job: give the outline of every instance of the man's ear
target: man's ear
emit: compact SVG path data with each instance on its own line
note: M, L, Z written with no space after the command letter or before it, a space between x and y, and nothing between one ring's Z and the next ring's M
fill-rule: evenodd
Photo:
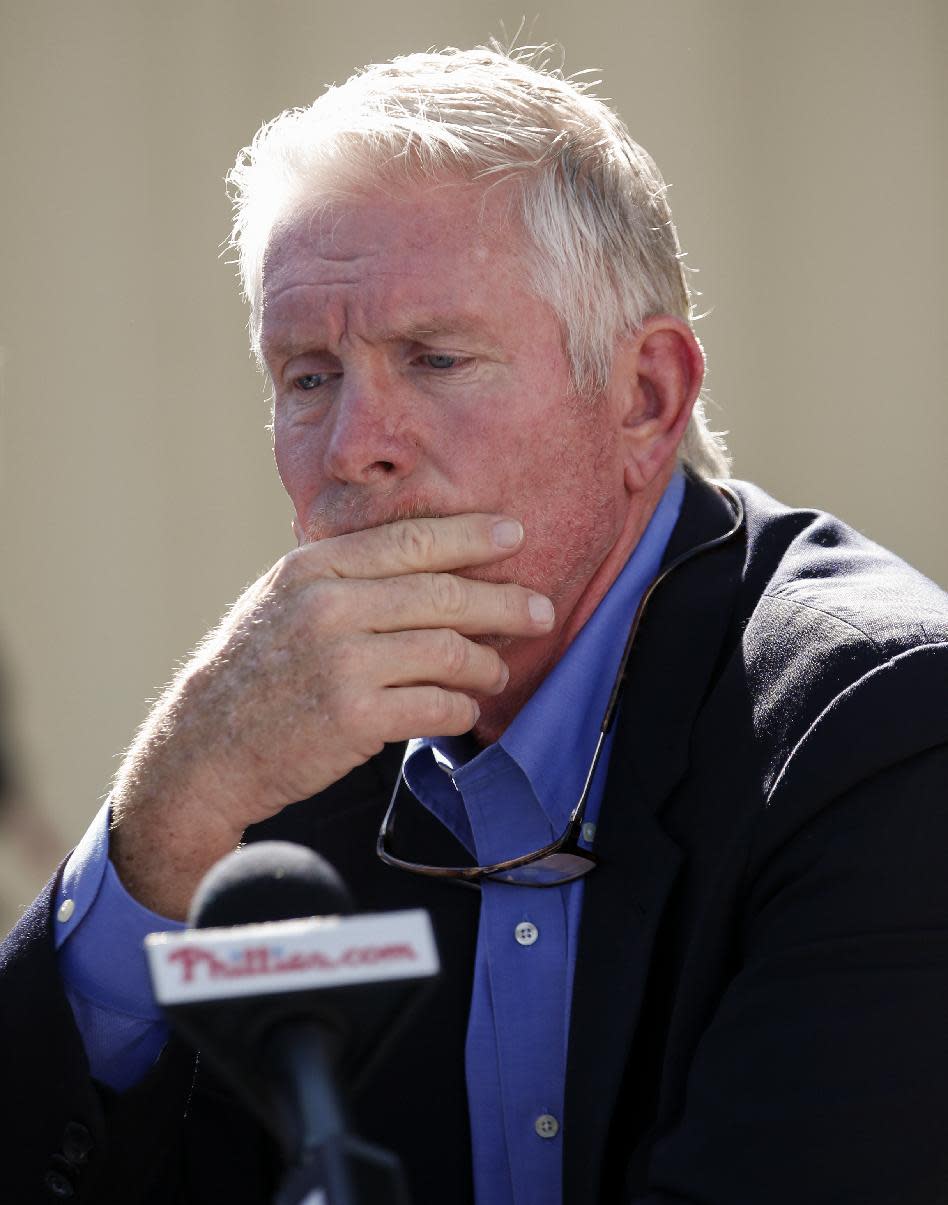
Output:
M623 410L622 433L627 491L636 493L646 488L674 458L702 385L705 365L702 348L690 327L683 319L670 315L657 315L646 320L638 330L626 338L617 350L614 379L622 393Z

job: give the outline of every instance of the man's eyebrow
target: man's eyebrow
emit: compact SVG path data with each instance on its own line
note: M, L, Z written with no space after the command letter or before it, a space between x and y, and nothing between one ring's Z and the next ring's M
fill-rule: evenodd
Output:
M477 315L458 313L441 313L429 316L412 316L403 324L379 332L380 341L392 342L408 340L418 340L426 338L472 335L492 339L496 337L489 322Z
M261 331L260 344L264 357L277 356L284 360L289 360L313 348L313 340L302 337L291 329L264 325Z
M404 324L378 329L372 333L373 340L380 343L421 342L431 338L474 337L486 346L494 347L497 343L497 333L488 321L476 315L461 313L440 313L432 316L410 317ZM261 346L265 353L276 354L287 360L310 351L322 341L312 333L307 333L305 324L276 322L271 325L264 324L261 334Z

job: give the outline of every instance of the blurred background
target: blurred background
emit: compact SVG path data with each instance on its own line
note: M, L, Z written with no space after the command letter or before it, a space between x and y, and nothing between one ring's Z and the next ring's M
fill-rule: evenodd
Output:
M0 924L4 931L93 816L126 743L171 670L240 590L291 546L290 515L270 459L265 388L247 352L244 311L231 268L219 255L231 218L222 177L263 120L313 97L366 62L431 46L470 45L526 24L520 41L558 40L566 47L566 71L589 68L666 175L681 239L697 276L716 427L729 430L736 475L751 478L785 501L828 508L948 586L946 439L946 116L948 5L940 0L550 0L524 11L521 0L252 0L0 0L0 662L5 802L0 818Z

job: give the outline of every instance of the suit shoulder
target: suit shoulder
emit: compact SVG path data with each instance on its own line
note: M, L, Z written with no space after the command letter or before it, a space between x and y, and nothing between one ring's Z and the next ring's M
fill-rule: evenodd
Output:
M754 485L733 483L745 504L747 545L742 582L740 652L752 705L755 734L765 752L765 791L772 786L802 740L832 710L859 693L875 700L874 710L885 709L886 684L899 679L901 693L915 713L932 706L940 683L948 686L948 594L904 562L827 512L784 507ZM910 715L898 719L910 732Z
M948 594L893 553L875 543L829 513L783 506L754 485L738 482L733 484L744 502L747 526L746 584L755 607L750 613L751 624L764 618L769 607L784 615L791 627L801 623L808 631L825 629L845 642L844 628L876 648L880 656L893 656L911 647L948 642ZM811 612L809 621L803 614L791 620L793 610Z

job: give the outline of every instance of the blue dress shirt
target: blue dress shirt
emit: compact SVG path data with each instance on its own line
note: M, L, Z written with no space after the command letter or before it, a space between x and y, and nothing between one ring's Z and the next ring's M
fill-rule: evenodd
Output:
M480 1205L551 1205L561 1199L562 1125L569 1018L583 890L580 880L562 887L539 889L484 882L466 1051L476 1199ZM477 753L462 737L410 741L402 770L410 790L484 864L536 850L562 834L581 792L630 623L641 596L658 571L684 496L684 477L675 473L637 546L616 581L558 663L498 741ZM60 969L95 1076L121 1091L138 1080L157 1056L168 1034L151 994L141 944L148 931L182 927L143 908L127 894L108 859L108 809L104 806L67 864L57 902L57 944ZM588 801L582 838L592 844L609 758L610 736Z
M466 1072L471 1124L476 1199L479 1205L550 1205L561 1200L563 1113L569 1016L583 893L583 879L563 886L541 889L484 881L466 1049ZM439 738L411 741L402 772L413 793L484 865L536 850L562 834L582 791L633 614L644 591L657 574L683 499L684 477L675 474L638 545L610 590L557 664L497 742L474 755L466 739ZM583 828L584 843L593 843L612 742L610 733L588 799Z

